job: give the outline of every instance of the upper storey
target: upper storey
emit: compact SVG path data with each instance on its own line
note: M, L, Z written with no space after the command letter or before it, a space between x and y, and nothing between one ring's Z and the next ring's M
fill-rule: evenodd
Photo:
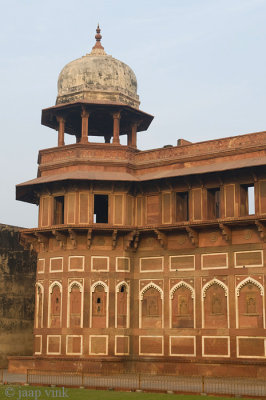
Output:
M58 94L56 104L71 103L78 101L86 101L90 103L101 103L124 104L138 109L140 104L137 92L137 82L135 74L129 66L107 54L101 44L101 37L99 26L97 26L96 43L91 52L91 53L69 63L63 68L59 76L58 83Z

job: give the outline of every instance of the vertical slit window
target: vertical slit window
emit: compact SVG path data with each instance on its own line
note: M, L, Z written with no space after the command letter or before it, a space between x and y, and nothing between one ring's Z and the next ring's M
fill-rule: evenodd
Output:
M54 198L54 224L57 225L64 224L64 196L59 196Z
M220 218L220 190L219 188L215 188L213 189L208 189L207 192L207 211L208 219L213 219Z
M188 192L179 192L177 193L176 194L176 220L177 222L182 221L188 221L189 219L189 209L188 198L189 200Z

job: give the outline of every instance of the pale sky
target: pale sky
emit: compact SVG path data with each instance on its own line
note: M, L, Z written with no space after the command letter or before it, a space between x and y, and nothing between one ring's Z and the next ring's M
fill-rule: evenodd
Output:
M37 206L15 201L15 185L36 177L38 150L55 146L57 142L57 132L40 125L41 109L55 105L57 91L57 77L66 63L88 53L95 42L95 29L98 21L102 29L102 43L107 53L129 65L134 71L137 77L142 110L156 116L147 133L139 133L137 146L141 149L157 148L167 144L176 145L177 138L184 138L193 142L266 130L266 0L133 0L74 0L0 0L1 9L0 24L0 85L1 89L0 106L1 139L0 146L0 223L29 227L37 227Z

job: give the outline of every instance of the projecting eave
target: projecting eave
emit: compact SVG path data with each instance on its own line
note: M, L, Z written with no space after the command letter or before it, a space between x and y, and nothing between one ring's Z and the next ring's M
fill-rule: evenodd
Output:
M16 199L19 200L31 203L36 203L36 193L44 186L50 183L78 181L96 181L129 182L144 182L163 179L166 178L170 178L211 173L254 167L261 167L266 165L266 156L258 158L249 158L232 161L213 163L188 167L184 167L172 169L158 170L154 172L140 174L141 170L132 170L132 174L120 171L116 172L96 171L75 171L58 174L44 176L20 184L16 186Z

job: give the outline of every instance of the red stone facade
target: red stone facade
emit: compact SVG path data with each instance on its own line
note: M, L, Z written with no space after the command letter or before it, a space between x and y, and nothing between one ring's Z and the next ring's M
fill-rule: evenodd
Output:
M180 139L177 146L144 151L136 149L136 132L147 128L153 117L131 107L79 102L52 107L43 111L43 123L58 129L60 139L58 147L39 151L38 178L17 186L17 199L39 204L39 228L22 230L21 237L23 242L35 248L38 253L38 264L36 276L35 337L35 354L30 358L10 359L10 369L22 370L28 367L51 369L81 369L98 368L106 363L111 371L120 369L194 375L198 374L260 376L265 374L266 346L265 313L266 162L266 132L257 133L193 144ZM90 121L97 122L97 116L101 115L101 130L112 113L115 142L89 143ZM64 129L72 123L82 131L82 142L77 131L77 144L63 145ZM119 144L119 134L128 134L128 145Z

